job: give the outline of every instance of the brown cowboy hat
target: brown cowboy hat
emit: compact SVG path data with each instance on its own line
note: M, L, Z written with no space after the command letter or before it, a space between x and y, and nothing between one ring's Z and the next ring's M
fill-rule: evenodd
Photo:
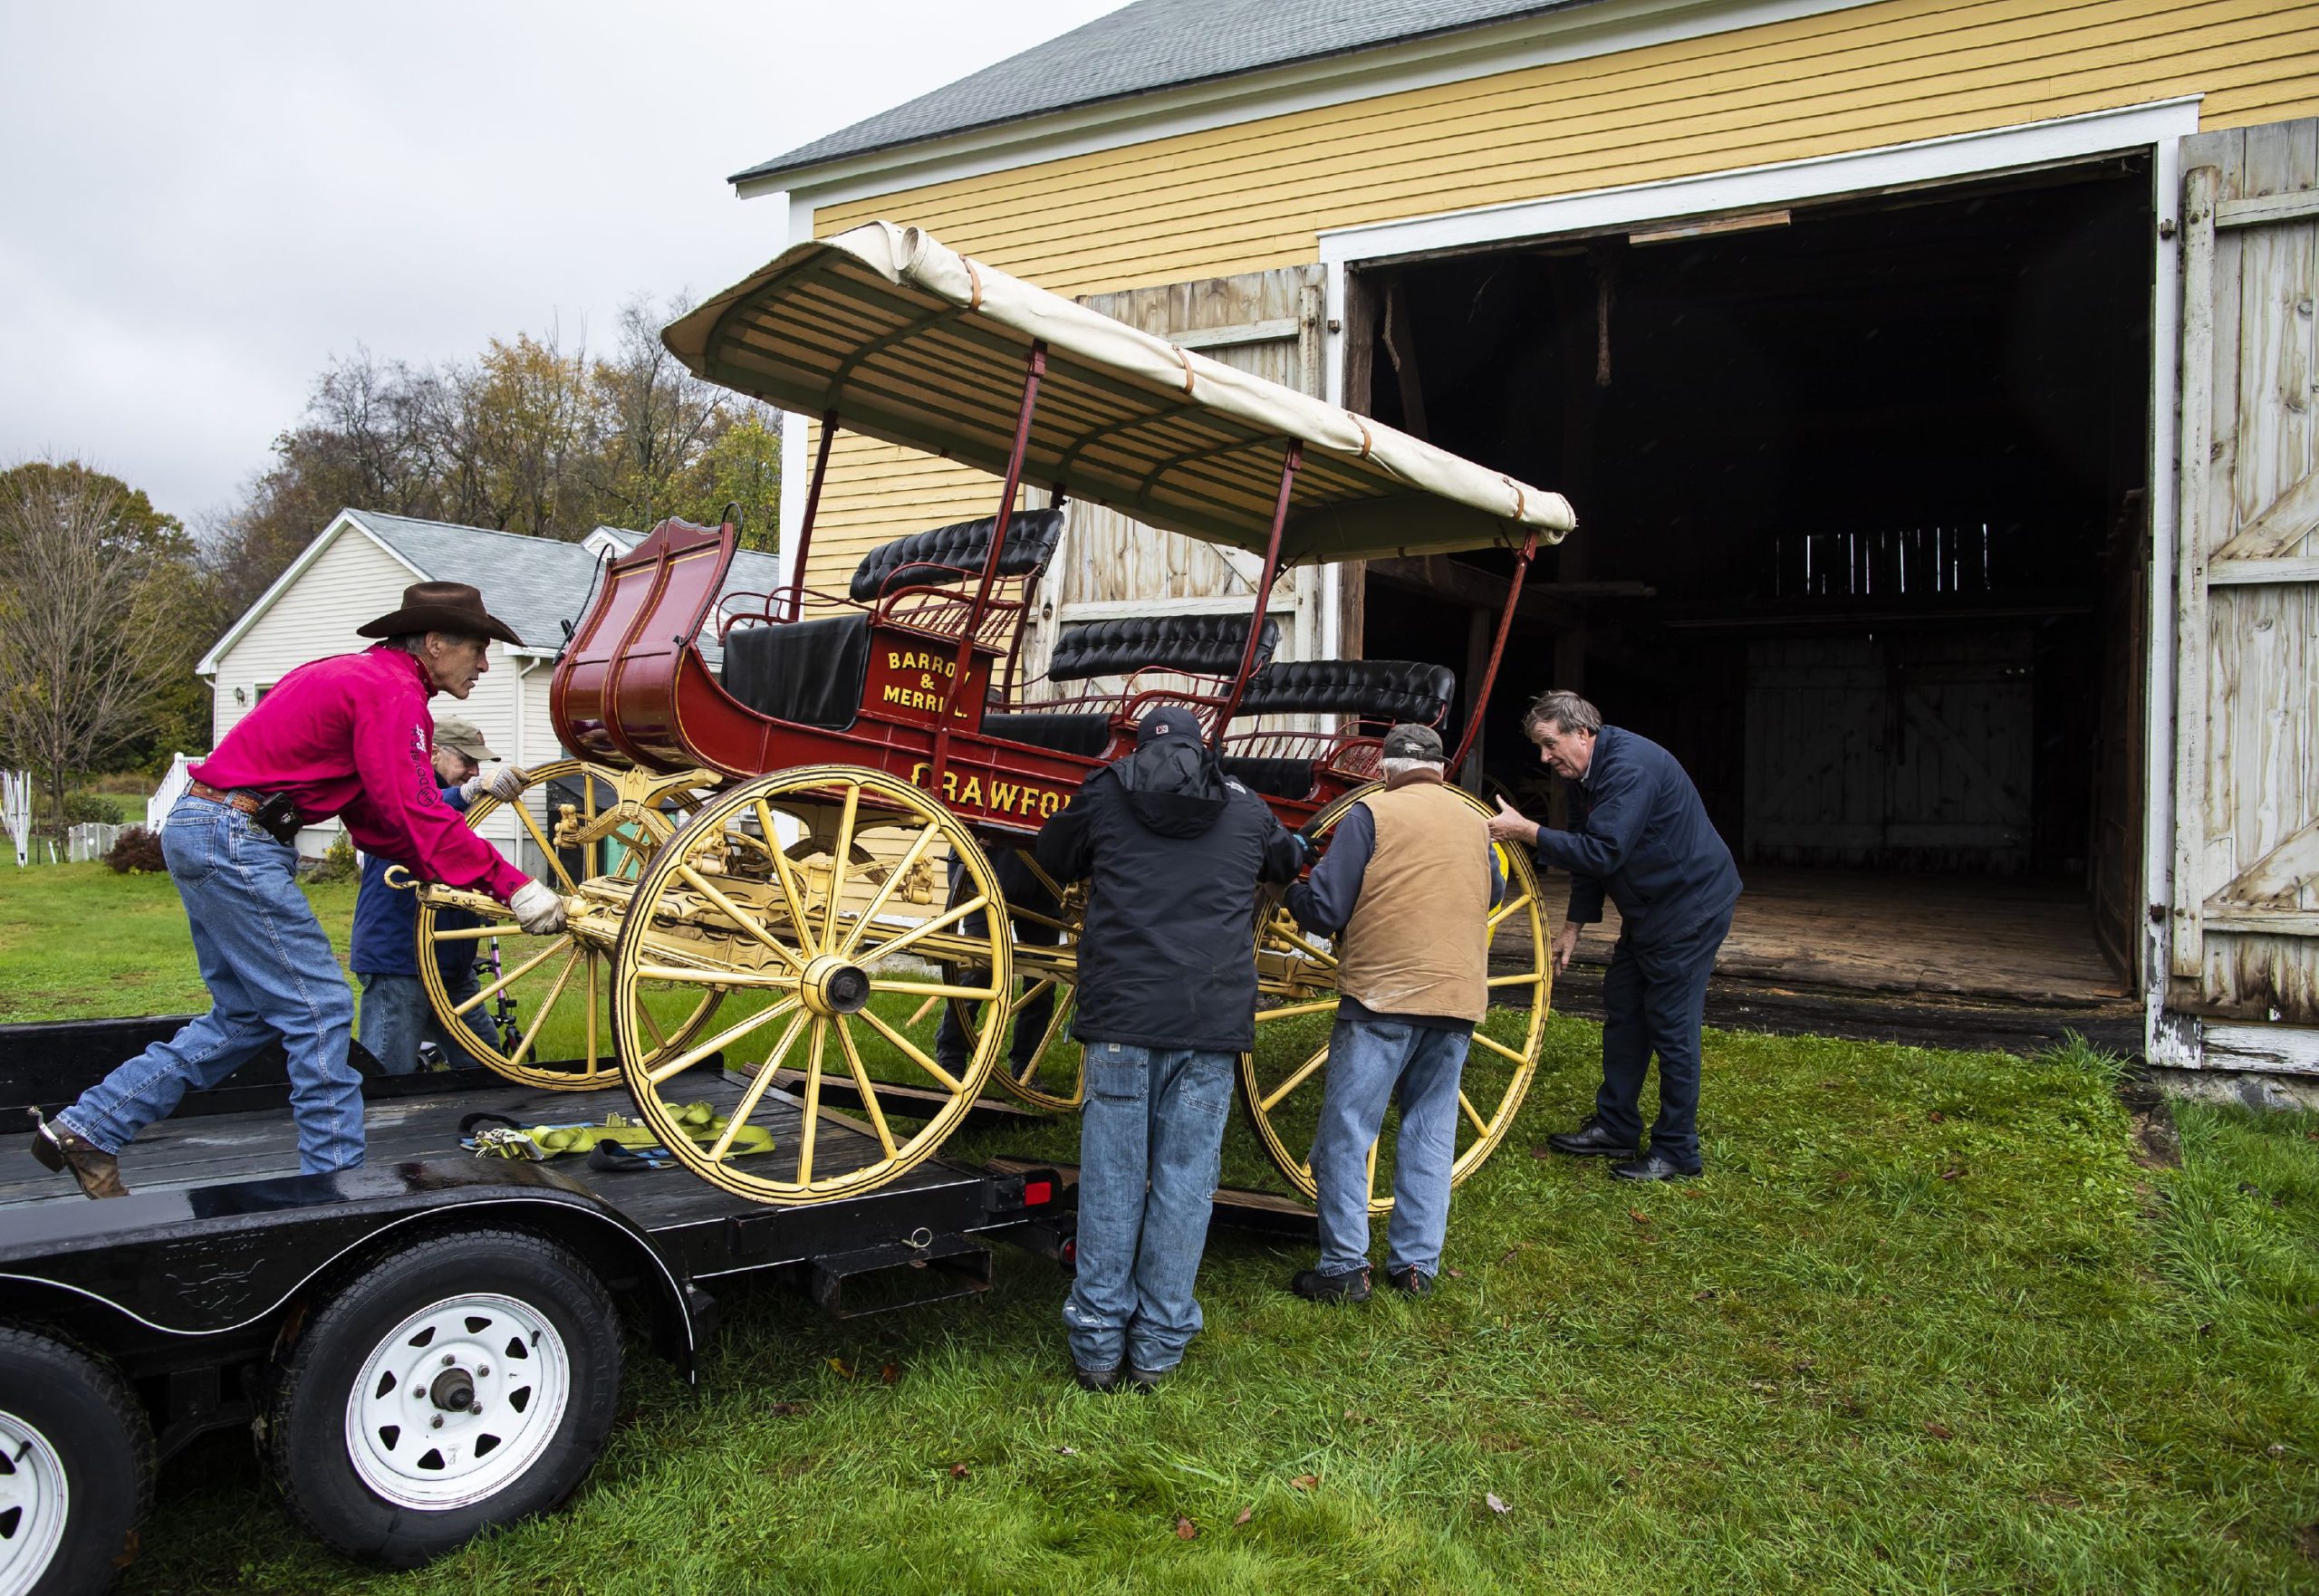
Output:
M511 628L485 611L479 589L467 584L445 582L423 582L405 588L401 608L356 629L358 637L380 638L434 631L488 637L520 648L524 641Z

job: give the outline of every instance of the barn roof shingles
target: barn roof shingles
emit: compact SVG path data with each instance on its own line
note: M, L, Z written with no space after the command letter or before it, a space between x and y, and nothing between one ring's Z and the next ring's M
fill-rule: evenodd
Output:
M1376 0L1351 8L1339 0L1286 0L1257 8L1239 0L1138 0L1134 3L951 83L736 174L734 183L788 174L837 160L1069 109L1578 6L1586 0Z

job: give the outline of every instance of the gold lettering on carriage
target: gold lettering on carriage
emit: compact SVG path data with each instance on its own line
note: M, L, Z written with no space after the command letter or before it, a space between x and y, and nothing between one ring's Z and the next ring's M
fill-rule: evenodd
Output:
M982 776L969 774L962 784L957 771L945 771L942 784L942 797L964 808L982 810L987 813L1049 818L1065 804L1065 796L1062 792L991 777L986 791ZM912 784L925 788L930 766L929 761L913 764L909 776Z
M886 706L938 715L949 695L948 679L956 676L956 661L927 651L888 649L887 668L890 672L918 672L915 687L904 679L889 680L881 685L879 700ZM960 704L952 706L953 717L962 721L972 719L967 705Z

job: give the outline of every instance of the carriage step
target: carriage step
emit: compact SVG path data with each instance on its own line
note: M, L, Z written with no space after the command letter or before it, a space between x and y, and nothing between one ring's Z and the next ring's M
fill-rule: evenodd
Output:
M832 1316L842 1319L977 1295L988 1291L992 1278L991 1250L958 1235L927 1236L922 1231L909 1239L816 1258L811 1263L811 1292L815 1303Z

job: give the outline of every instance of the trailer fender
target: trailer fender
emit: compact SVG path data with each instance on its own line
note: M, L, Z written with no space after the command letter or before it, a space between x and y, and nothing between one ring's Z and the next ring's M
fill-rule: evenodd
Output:
M226 1344L265 1332L298 1302L361 1260L429 1236L484 1224L529 1228L572 1246L611 1285L638 1291L653 1311L656 1347L688 1378L709 1299L681 1279L640 1226L582 1187L536 1163L457 1159L404 1162L332 1173L144 1193L102 1202L63 1201L18 1208L0 1249L0 1290L23 1301L44 1300L100 1344L173 1343L179 1357L188 1342L213 1339Z

